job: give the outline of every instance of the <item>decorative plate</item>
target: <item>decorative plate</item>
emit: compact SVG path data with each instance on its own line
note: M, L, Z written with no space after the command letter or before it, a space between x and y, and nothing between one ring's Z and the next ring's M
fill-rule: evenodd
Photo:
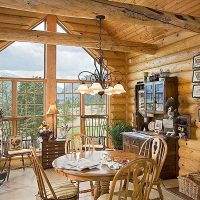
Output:
M155 129L155 123L156 122L153 121L149 122L148 127L149 131L154 131Z

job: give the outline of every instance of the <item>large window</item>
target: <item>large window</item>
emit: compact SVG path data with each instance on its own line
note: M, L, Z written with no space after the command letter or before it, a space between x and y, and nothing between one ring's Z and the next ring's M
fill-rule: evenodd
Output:
M17 115L22 118L18 121L18 133L24 136L32 136L37 135L37 130L43 119L44 113L44 106L43 87L43 82L29 82L19 81L21 82L17 82Z
M14 42L11 44L6 48L0 52L0 77L25 78L42 77L43 79L44 75L44 44L25 42ZM34 30L44 30L45 25L44 21L34 28Z
M76 133L80 133L80 95L81 94L77 93L77 90L79 83L73 82L61 82L57 83L57 106L59 111L58 120L58 126L57 133L58 137L65 137L66 133L67 132L63 131L62 127L66 127L66 126L71 128L68 134Z
M38 128L44 119L44 84L43 80L37 79L31 79L27 80L14 78L12 79L6 78L8 79L0 79L0 108L2 108L4 113L5 119L3 122L4 137L11 135L22 135L24 139L28 139L32 141L34 146L38 147L37 143L38 133Z

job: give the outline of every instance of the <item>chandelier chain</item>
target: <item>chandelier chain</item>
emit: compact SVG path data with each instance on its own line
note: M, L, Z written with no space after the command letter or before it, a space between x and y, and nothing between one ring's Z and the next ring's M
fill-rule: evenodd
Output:
M93 73L88 71L83 71L79 73L78 78L84 85L85 80L88 83L92 84L91 88L93 89L93 85L94 84L99 84L98 87L100 87L101 88L96 89L100 95L104 95L104 91L113 86L115 81L117 83L115 89L120 86L120 92L124 92L125 91L122 85L118 84L121 83L123 80L123 76L121 72L119 71L110 71L106 64L104 62L104 56L103 58L104 53L102 49L103 44L102 39L103 30L102 26L102 22L105 18L105 16L101 15L97 15L96 17L97 21L96 22L97 26L99 29L99 40L97 44L97 46L99 54L94 60L94 63L95 69ZM117 91L119 95L119 88ZM97 86L94 86L95 87L97 87Z

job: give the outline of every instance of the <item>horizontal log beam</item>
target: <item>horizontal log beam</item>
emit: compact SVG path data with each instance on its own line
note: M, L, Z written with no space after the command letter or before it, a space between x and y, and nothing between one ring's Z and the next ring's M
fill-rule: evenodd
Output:
M200 33L200 18L192 16L175 13L162 11L146 7L135 5L119 3L120 2L111 2L107 0L56 0L58 1L50 0L0 0L1 7L40 13L57 15L64 16L76 17L87 18L95 18L95 15L100 14L105 15L108 20L116 21L126 23L138 23L148 25L161 25L159 26L168 25L180 28L191 31Z
M95 35L95 37L89 36L68 34L62 33L57 33L41 31L30 30L12 29L8 29L10 28L5 29L1 28L3 29L0 29L0 40L11 41L31 42L56 45L79 46L77 47L91 48L98 49L98 39ZM124 52L137 51L145 53L153 53L157 50L157 46L155 45L143 43L135 42L124 41L114 40L109 40L107 39L102 42L103 47L102 49L106 50L110 50Z
M1 14L0 12L0 23L5 23L10 24L11 27L13 25L11 24L23 25L27 25L35 23L39 22L37 21L42 19L40 18L29 17L19 16L5 14Z

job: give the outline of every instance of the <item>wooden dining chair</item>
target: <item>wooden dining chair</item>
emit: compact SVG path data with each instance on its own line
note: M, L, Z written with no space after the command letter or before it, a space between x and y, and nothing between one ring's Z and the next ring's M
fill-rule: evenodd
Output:
M21 157L22 165L23 170L25 170L25 167L24 156L27 156L29 159L30 161L30 149L28 148L23 148L23 143L27 141L24 141L22 137L22 136L10 136L8 139L8 143L7 141L4 145L3 155L5 158L5 160L2 171L4 170L8 162L7 175L7 180L9 180L9 178L11 167L11 162L14 157Z
M76 153L80 152L80 153L84 151L93 151L95 150L94 145L92 138L84 135L76 135L71 139L67 139L65 145L65 153ZM93 181L90 181L90 189L80 190L80 180L75 182L77 185L79 193L84 193L91 192L93 196L94 185L93 187ZM85 182L86 181L81 181L81 182Z
M95 150L94 143L92 137L90 137L83 135L76 135L71 139L66 139L65 148L65 153L79 152L88 151L93 151Z
M142 144L139 154L148 158L150 158L154 159L158 166L158 168L155 180L153 184L153 185L157 186L157 189L161 200L163 200L163 196L162 192L160 179L159 177L167 155L167 148L168 150L167 144L162 136L155 136L147 140Z
M39 200L77 200L78 198L78 191L76 187L69 181L65 180L59 181L59 180L51 184L37 157L36 154L35 150L32 148L31 149L32 160L33 168L35 173L39 191L38 192L37 196L36 194L36 199Z
M111 193L102 195L98 200L122 200L120 199L127 200L147 200L149 199L149 195L154 181L156 177L157 170L157 166L155 161L152 159L146 158L142 158L132 161L118 171L115 176L112 183L110 192ZM124 182L126 182L126 186L124 189ZM130 182L131 178L133 181L133 183Z

